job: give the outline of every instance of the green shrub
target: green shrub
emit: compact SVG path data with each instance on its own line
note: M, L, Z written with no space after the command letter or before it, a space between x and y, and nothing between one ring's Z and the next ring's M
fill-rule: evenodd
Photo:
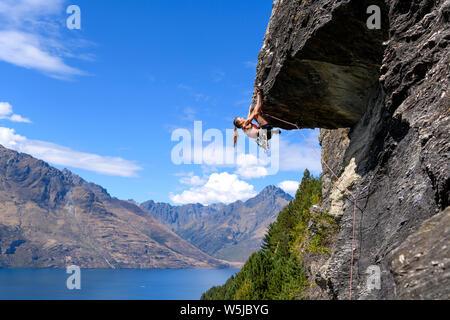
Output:
M259 251L251 255L241 270L227 281L224 285L212 288L202 295L201 300L261 300L265 299L278 300L307 299L306 289L310 287L302 261L302 251L306 251L318 254L330 253L326 246L328 235L335 231L335 225L334 220L324 213L315 216L310 213L309 208L321 201L321 180L310 175L306 169L295 198L280 212L276 222L270 225ZM309 228L311 221L314 226L314 235Z

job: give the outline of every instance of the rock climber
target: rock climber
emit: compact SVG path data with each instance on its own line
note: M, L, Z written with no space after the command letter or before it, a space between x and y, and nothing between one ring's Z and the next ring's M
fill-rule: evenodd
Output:
M238 133L237 128L242 129L247 136L252 139L256 139L258 144L265 149L268 146L267 141L271 139L273 134L279 134L282 132L278 129L274 129L264 117L261 109L263 105L262 100L262 92L255 84L255 88L257 93L257 102L256 106L251 105L248 114L247 119L240 117L235 118L233 122L234 124L234 146L236 146L237 141L238 137ZM257 125L251 121L255 120L259 124Z

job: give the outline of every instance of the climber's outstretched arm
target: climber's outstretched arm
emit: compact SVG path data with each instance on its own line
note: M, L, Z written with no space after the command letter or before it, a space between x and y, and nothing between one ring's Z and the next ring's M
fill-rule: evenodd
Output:
M257 88L256 87L257 93L257 103L252 112L250 106L249 114L246 121L246 124L248 124L255 119L257 115L261 112L262 102L262 96L261 91Z
M250 104L248 115L246 119L250 119L251 116L254 109L252 104L251 106Z

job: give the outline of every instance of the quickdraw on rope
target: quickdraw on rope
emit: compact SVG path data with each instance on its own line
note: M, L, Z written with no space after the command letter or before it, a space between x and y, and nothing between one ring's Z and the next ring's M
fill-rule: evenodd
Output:
M351 301L352 297L353 271L354 258L355 244L355 228L356 220L357 202L360 195L367 190L366 186L359 194L355 196L348 188L344 186L345 191L352 197L353 201L353 212L352 235L351 256L350 269L349 292L349 298ZM330 172L337 180L341 180L340 179L327 163L326 161L322 159L321 155L303 133L298 125L282 119L276 117L266 113L264 114L274 119L289 125L296 128L301 134L305 140L315 153L321 160L321 161Z

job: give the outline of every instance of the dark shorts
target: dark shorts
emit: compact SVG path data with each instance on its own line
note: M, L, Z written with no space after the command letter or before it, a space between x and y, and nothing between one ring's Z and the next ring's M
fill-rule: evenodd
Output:
M273 126L268 124L266 125L264 125L259 128L267 131L267 139L270 140L272 136L272 132Z

